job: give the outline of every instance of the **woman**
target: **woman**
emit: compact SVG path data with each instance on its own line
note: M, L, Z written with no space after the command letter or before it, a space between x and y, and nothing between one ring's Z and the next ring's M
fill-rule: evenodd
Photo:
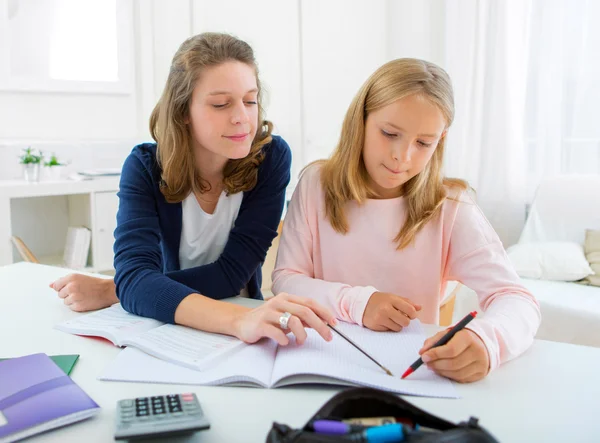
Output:
M164 91L150 118L150 130L156 142L137 145L124 163L119 192L120 202L115 233L115 284L84 276L69 276L51 285L71 308L77 310L98 309L119 301L126 310L136 314L207 331L232 335L251 343L268 336L284 346L289 342L285 332L292 331L300 344L307 338L304 326L313 327L324 339L331 340L331 333L326 323L336 324L331 312L310 299L282 294L253 310L218 300L238 295L261 299L261 265L276 233L283 208L286 188L289 182L291 153L284 139L271 134L272 124L264 119L261 104L261 87L253 51L247 43L225 34L205 33L186 40L175 54Z

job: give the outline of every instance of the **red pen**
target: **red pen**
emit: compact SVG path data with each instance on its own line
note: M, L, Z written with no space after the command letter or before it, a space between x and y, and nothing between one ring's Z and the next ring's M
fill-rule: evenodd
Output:
M444 345L450 341L456 333L463 329L468 323L476 317L477 313L476 311L473 311L468 314L435 343L430 349ZM423 363L422 358L419 358L405 371L401 378L403 379L418 369Z

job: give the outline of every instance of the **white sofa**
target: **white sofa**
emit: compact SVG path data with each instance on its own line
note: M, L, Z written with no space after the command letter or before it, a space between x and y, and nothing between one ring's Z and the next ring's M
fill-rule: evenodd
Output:
M600 230L600 175L573 175L553 177L541 183L537 191L521 236L518 243L568 241L583 244L586 229ZM600 287L583 285L576 283L544 280L522 279L523 283L537 298L541 306L542 322L536 338L569 343L600 347ZM464 286L457 292L453 320L459 319L478 305L475 293Z

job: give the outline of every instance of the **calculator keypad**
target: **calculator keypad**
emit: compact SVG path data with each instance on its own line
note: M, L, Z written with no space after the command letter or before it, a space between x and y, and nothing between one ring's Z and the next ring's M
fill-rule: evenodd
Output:
M122 400L118 402L115 439L134 438L156 435L167 435L185 431L192 431L206 429L210 426L203 413L195 394L189 393L184 394L144 397L133 399Z
M139 398L135 400L135 406L136 416L140 417L147 416L148 416L150 412L149 407L149 403L147 398Z
M168 396L167 397L167 401L168 409L169 413L175 413L182 412L182 407L181 402L178 395L170 395Z

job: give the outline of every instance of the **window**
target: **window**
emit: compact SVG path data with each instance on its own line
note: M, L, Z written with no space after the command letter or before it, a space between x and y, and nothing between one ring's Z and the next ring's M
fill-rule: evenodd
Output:
M7 90L24 90L111 93L127 93L131 92L133 64L132 43L132 6L130 0L0 0L0 67L0 88Z

